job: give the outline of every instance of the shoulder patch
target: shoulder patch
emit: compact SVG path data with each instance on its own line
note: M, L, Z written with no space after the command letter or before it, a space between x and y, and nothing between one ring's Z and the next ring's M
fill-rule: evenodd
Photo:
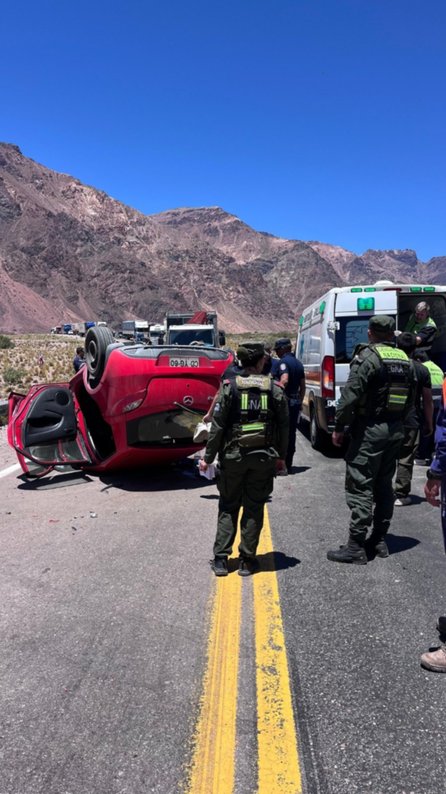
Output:
M286 364L282 363L279 368L282 371L286 370L287 368Z

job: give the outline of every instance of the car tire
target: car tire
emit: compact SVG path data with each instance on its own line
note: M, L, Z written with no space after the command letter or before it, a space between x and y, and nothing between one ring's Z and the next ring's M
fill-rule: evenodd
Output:
M320 428L318 424L315 410L313 409L311 412L310 427L310 441L312 448L318 451L322 451L326 448L327 444L327 434Z
M114 342L113 334L109 328L101 326L88 329L85 339L85 353L88 376L88 383L93 389L98 385L104 372L107 347Z

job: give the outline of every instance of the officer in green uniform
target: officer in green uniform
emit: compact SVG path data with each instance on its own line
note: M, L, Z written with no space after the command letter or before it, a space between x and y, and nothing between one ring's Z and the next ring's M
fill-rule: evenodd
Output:
M239 511L242 506L239 575L246 576L252 574L256 568L255 556L263 523L264 506L273 489L273 479L276 472L284 468L288 441L288 403L282 388L274 382L271 376L261 374L265 363L265 344L258 342L245 342L236 352L242 368L241 372L223 381L215 406L204 458L199 464L202 471L219 455L219 475L217 481L220 496L217 530L214 546L214 559L210 562L216 576L228 575L227 558L231 553L236 534Z
M396 348L394 344L395 321L392 317L381 315L370 318L368 334L370 344L357 346L352 363L349 377L340 399L335 416L335 429L331 438L336 446L341 446L344 438L344 427L349 424L351 439L346 458L346 502L351 511L348 544L327 552L328 560L347 563L367 564L366 543L367 530L372 526L372 532L367 544L371 552L381 557L388 557L388 549L384 539L389 527L394 507L392 481L401 443L404 437L404 416L413 404L417 377L405 352Z

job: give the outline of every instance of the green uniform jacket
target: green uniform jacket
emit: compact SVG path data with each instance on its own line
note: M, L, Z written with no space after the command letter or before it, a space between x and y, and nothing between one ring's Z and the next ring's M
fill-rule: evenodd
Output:
M378 355L373 349L373 345L359 345L356 349L351 365L348 381L342 391L335 415L335 432L343 432L346 425L351 425L354 418L358 416L360 407L375 384L382 367L382 363ZM413 382L405 408L404 415L414 405L416 382L416 376L412 366ZM380 342L381 346L388 343ZM395 347L390 342L389 347Z
M227 449L228 454L240 455L240 448L237 443L234 450L234 442L228 445L228 438L232 429L232 421L233 413L232 409L236 388L230 381L223 381L214 410L211 428L206 447L204 458L205 462L210 463L214 460L217 454L224 455ZM274 441L270 453L284 460L288 445L288 430L289 426L288 401L283 389L272 381L271 400L271 405ZM250 450L249 455L255 450ZM243 372L239 374L249 374Z

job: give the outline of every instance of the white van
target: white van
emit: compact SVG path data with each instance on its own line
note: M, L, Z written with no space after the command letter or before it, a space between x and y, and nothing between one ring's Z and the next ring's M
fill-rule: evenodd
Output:
M397 329L404 331L414 307L421 301L426 301L430 307L430 313L437 326L438 331L429 356L445 372L446 368L446 286L395 284L390 281L379 281L372 285L333 288L305 310L300 318L296 346L296 355L304 366L306 381L306 392L302 408L301 421L310 421L310 440L314 449L323 449L329 439L328 434L333 430L336 405L349 374L349 367L356 344L368 342L367 334L369 318L373 315L389 315L395 318Z

